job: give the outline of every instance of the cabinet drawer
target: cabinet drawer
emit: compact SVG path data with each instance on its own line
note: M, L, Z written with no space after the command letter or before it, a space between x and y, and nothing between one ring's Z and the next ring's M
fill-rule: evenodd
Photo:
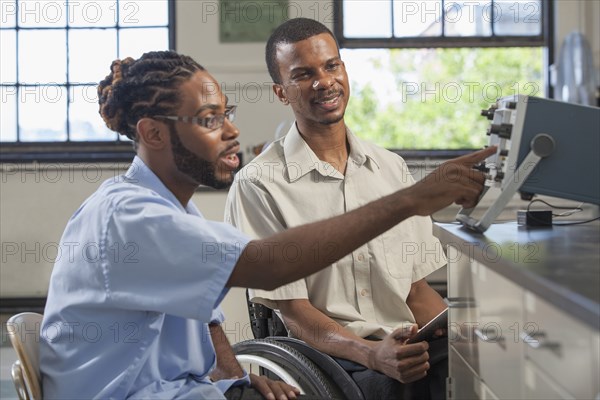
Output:
M460 254L459 249L448 245L449 340L454 348L488 387L502 399L522 399L522 374L524 351L519 339L520 328L524 319L523 302L523 289L465 254Z
M460 355L456 349L450 346L449 351L449 378L447 382L447 396L448 400L499 400L492 390L485 384Z
M464 359L460 356L458 351L451 344L449 347L449 379L447 383L447 395L448 400L475 400L480 399L479 390L482 383L476 373L472 370Z
M522 306L524 290L475 260L472 264L472 270L478 313L477 323L474 327L474 338L477 344L477 350L479 358L479 370L480 376L484 383L501 399L523 399L522 388L524 350L519 338L520 327L524 318L523 306Z
M574 399L574 397L565 390L556 384L554 379L551 378L533 363L529 360L525 360L525 364L524 379L525 383L524 388L524 399L542 399L546 400L565 399Z
M477 351L477 347L473 331L474 325L477 321L478 316L477 304L475 300L473 277L471 270L471 264L473 260L465 254L460 253L459 249L452 245L447 245L448 270L448 279L449 330L448 334L449 342L474 371L479 375L479 359Z
M521 335L528 359L560 386L564 388L576 398L587 399L593 399L599 391L595 365L597 364L598 352L593 350L598 348L598 341L600 336L594 331L530 292L525 292L525 306L527 323Z

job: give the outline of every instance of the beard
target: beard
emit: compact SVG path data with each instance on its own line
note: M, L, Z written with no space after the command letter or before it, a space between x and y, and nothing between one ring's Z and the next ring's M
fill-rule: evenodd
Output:
M321 124L326 125L330 125L335 124L339 122L344 119L344 114L343 114L339 116L326 119L322 119L318 121Z
M172 147L172 153L175 164L178 170L192 179L199 184L211 187L217 189L224 189L229 187L233 181L233 173L231 173L228 180L220 180L216 177L214 164L196 155L185 147L181 141L173 125L169 126L170 139Z
M346 105L345 104L341 114L332 116L328 116L324 118L316 120L317 122L323 125L330 125L338 123L344 119ZM345 94L343 90L329 90L318 95L317 99L330 97L334 95L341 97L339 98L344 98Z

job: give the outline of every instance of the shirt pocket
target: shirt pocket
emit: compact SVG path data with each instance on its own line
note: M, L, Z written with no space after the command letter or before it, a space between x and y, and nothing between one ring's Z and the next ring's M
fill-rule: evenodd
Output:
M414 225L411 220L407 220L396 226L382 235L384 257L388 272L392 278L399 279L412 279L413 273L413 269L420 256L423 244L417 241L414 234Z

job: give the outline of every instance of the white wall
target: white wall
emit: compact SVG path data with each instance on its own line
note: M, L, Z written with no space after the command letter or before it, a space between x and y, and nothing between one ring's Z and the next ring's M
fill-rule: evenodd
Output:
M56 244L69 217L85 198L90 195L103 180L121 172L125 166L112 164L70 165L37 165L3 164L0 169L0 240L2 247L0 271L0 297L44 296L56 253ZM283 121L292 121L291 111L273 98L265 65L264 64L264 44L220 44L218 38L219 17L208 12L217 2L183 0L177 2L177 50L193 57L207 68L222 84L224 91L235 103L240 104L238 125L243 129L240 138L243 149L272 139L277 126ZM600 65L600 2L563 0L558 2L557 47L566 34L578 27L585 29L594 49L596 65ZM229 319L225 327L232 341L248 338L249 330L243 290L236 289L225 299L224 308ZM203 192L195 195L193 199L208 219L222 220L225 192L208 193ZM319 17L328 24L332 9L331 1L302 0L294 2L294 16ZM579 9L583 9L583 26L580 22Z
M597 71L600 76L600 1L596 0L557 0L555 12L557 17L555 29L555 40L556 56L558 56L560 47L566 35L574 31L578 31L584 33L591 46L595 65Z
M235 104L239 104L237 124L241 129L240 141L243 149L264 142L273 140L275 131L280 123L292 123L293 117L290 108L282 105L273 95L271 81L266 68L264 52L265 43L223 44L219 43L219 15L215 13L217 1L177 1L176 13L177 17L177 51L191 56L206 68L219 81L224 92ZM288 13L289 17L301 16L314 18L318 16L333 29L332 25L326 21L331 20L332 2L320 0L293 1ZM251 17L241 9L240 18L250 19Z

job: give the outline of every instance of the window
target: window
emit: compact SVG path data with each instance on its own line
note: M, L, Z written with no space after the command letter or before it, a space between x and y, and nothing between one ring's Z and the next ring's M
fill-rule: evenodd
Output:
M391 149L448 150L479 148L488 141L485 132L488 121L479 116L480 109L485 109L498 98L515 94L522 94L544 97L549 94L547 72L551 57L551 2L544 0L487 0L459 1L437 0L418 1L402 0L344 0L335 3L335 31L351 82L352 94L346 115L349 126L359 136Z
M96 85L108 73L111 60L130 56L135 58L147 51L174 48L174 10L173 2L166 0L62 0L58 1L0 0L1 13L0 36L0 92L1 100L0 139L2 146L2 159L43 159L48 157L62 159L74 156L85 159L88 153L97 158L99 153L114 152L113 157L125 151L127 157L131 157L131 145L106 128L98 113Z

